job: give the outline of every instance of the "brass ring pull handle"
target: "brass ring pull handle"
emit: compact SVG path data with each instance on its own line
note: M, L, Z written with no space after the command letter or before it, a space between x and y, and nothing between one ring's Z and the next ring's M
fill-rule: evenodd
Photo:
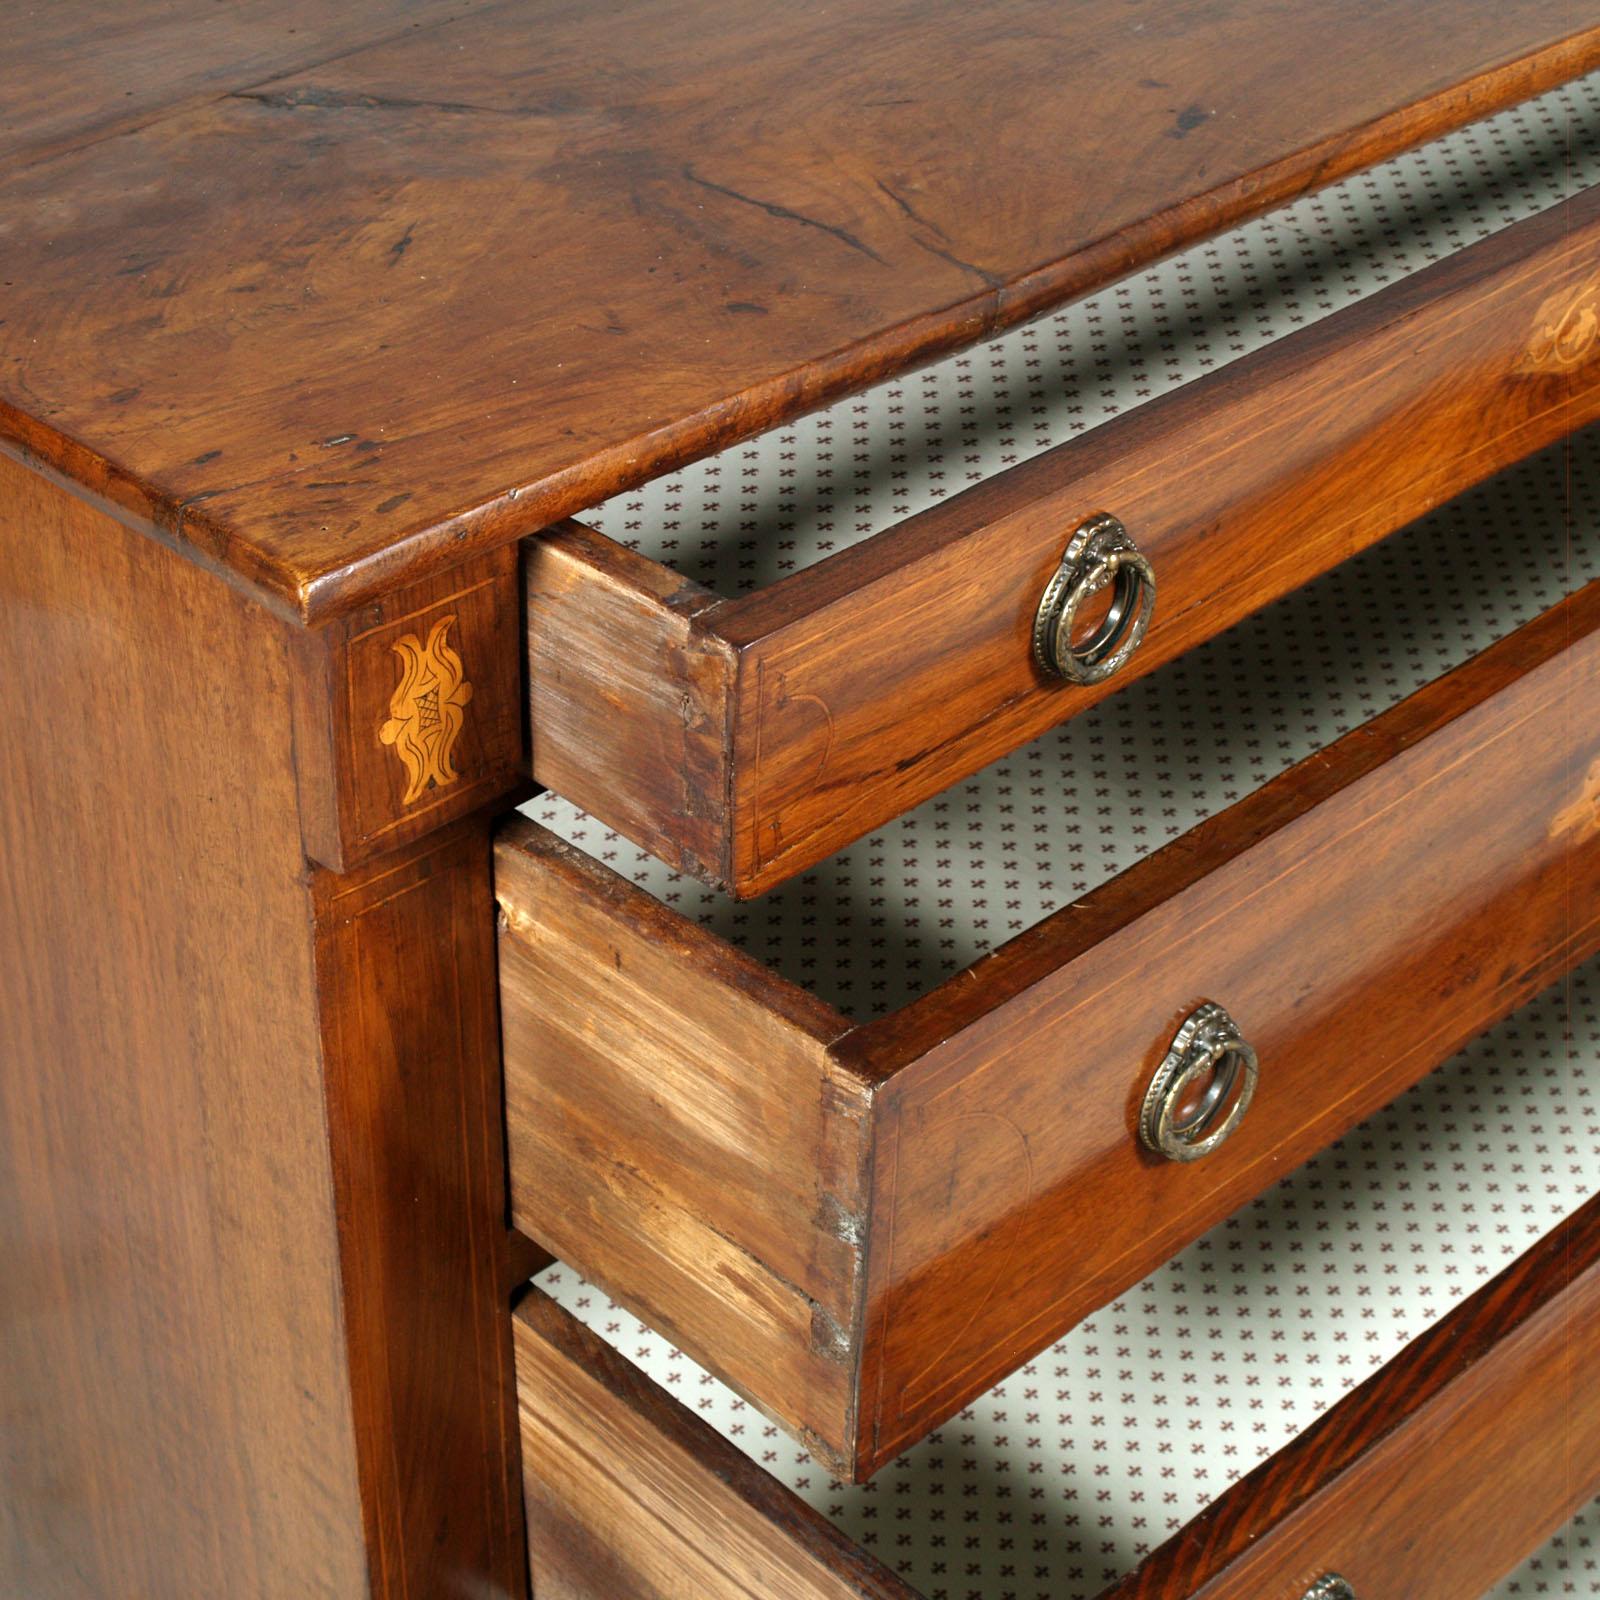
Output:
M1300 1600L1356 1600L1355 1592L1347 1581L1336 1573L1328 1573L1319 1578L1302 1596Z
M1045 671L1074 683L1092 684L1114 676L1126 663L1142 641L1153 609L1156 588L1153 570L1121 522L1107 513L1096 513L1076 530L1038 606L1033 631L1034 658ZM1108 585L1114 586L1111 601L1104 617L1088 638L1078 645L1072 642L1077 616L1085 601Z
M1194 1161L1212 1152L1233 1134L1249 1106L1259 1077L1257 1056L1223 1006L1207 1001L1185 1019L1145 1093L1139 1124L1140 1141L1149 1149L1177 1162ZM1337 1600L1337 1591L1331 1591L1327 1600Z

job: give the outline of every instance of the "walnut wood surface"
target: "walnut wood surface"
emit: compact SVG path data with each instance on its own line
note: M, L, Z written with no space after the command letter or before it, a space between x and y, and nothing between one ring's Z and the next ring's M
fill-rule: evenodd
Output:
M477 817L346 877L320 872L313 882L331 1156L340 1248L340 1276L371 1591L375 1600L457 1595L463 1600L523 1600L525 1559L507 1292L511 1254L506 1226L504 1150L488 826Z
M302 809L318 774L299 761L302 642L223 583L9 461L0 461L0 652L6 664L6 735L0 746L0 1594L42 1600L172 1596L523 1599L525 1575L506 1299L507 1251L487 825L479 819L346 879L307 870Z
M863 1027L840 1054L879 1080L872 1255L860 1412L876 1422L867 1460L883 1461L1309 1155L1322 1148L1600 945L1600 584L1595 584L1018 939L904 1011ZM1262 1080L1247 1118L1226 1146L1189 1168L1145 1154L1132 1135L1140 1097L1184 1015L1205 998L1225 1005L1260 1054Z
M307 0L253 0L248 6L196 4L189 0L48 0L48 4L7 6L4 21L5 52L0 57L0 165L41 160L75 146L127 132L176 109L197 105L250 85L266 85L278 77L477 9L495 0L351 0L333 7Z
M1320 1575L1338 1571L1364 1600L1474 1600L1600 1488L1600 1399L1589 1375L1600 1354L1600 1205L1596 1199L1456 1308L1286 1447L1230 1489L1102 1600L1297 1600ZM838 1600L842 1596L918 1599L714 1431L544 1297L533 1294L518 1313L516 1339L531 1547L539 1594L563 1600Z
M289 655L268 618L219 583L11 464L0 460L0 651L6 662L6 735L0 747L0 1465L0 1593L32 1600L106 1600L106 1596L312 1596L348 1600L365 1586L356 1459L340 1308L309 910L305 899L288 715Z
M516 1311L515 1332L530 1550L537 1600L920 1600L914 1593L825 1519L537 1290Z
M6 42L21 97L39 106L7 122L12 161L0 185L7 304L0 339L0 432L125 517L224 569L287 613L318 621L487 547L520 537L678 463L1086 291L1176 247L1586 70L1600 60L1600 30L1564 0L1330 0L1289 8L1279 0L1005 0L999 5L861 0L819 11L752 0L651 0L620 10L576 0L484 6L448 21L428 5L382 18L368 0L301 71L264 22L264 46L208 0L137 0L112 33L158 19L149 44L81 48L83 6L43 6ZM192 65L170 65L165 38L201 42ZM75 107L140 102L134 122Z
M1600 585L1590 587L892 1016L859 1028L529 821L513 822L496 847L514 1219L794 1430L836 1471L863 1477L1284 1172L1335 1138L1600 944ZM1227 1006L1260 1053L1262 1080L1249 1116L1227 1146L1195 1165L1172 1165L1144 1152L1134 1133L1139 1098L1183 1017L1205 998Z
M1407 1600L1475 1600L1600 1490L1600 1392L1592 1378L1600 1353L1600 1203L1598 1197L1412 1344L1293 1442L1239 1483L1101 1600L1296 1600L1318 1575L1337 1570L1361 1597L1405 1596Z
M1600 189L1518 224L1341 312L750 597L708 605L706 593L575 523L524 546L535 776L676 866L746 896L778 883L1404 525L1433 506L1600 415ZM1033 612L1073 527L1101 508L1120 515L1155 565L1160 594L1147 640L1121 677L1087 689L1046 679L1031 657Z

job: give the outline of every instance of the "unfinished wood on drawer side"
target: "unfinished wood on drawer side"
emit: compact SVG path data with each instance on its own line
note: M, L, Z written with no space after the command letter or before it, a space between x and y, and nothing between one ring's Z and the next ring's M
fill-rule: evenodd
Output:
M920 1600L830 1523L542 1294L533 1291L514 1316L531 1562L538 1600L823 1600Z
M1600 1489L1600 1389L1593 1377L1600 1355L1600 1201L1598 1197L1425 1333L1286 1447L1226 1493L1102 1600L1297 1600L1319 1575L1337 1571L1363 1600L1475 1600Z
M863 1456L878 1463L1033 1354L1295 1163L1320 1149L1600 944L1600 583L1584 591L1018 939L903 1011L858 1030L839 1053L883 1087L876 1098L871 1273L860 1412L880 1429ZM1204 999L1224 1004L1260 1055L1261 1081L1248 1115L1225 1147L1189 1167L1150 1156L1134 1136L1140 1097L1183 1017Z
M715 595L578 524L569 524L523 546L527 682L536 776L541 783L611 821L613 825L683 871L713 879L722 873L727 805L727 701L734 670L732 650L694 625L695 616L715 603Z
M1134 410L750 597L718 602L659 567L576 525L525 545L536 776L674 865L745 896L773 886L1363 549L1455 494L1600 415L1600 190L1587 191L1202 379ZM1046 680L1031 657L1033 612L1072 528L1100 509L1120 515L1156 568L1159 597L1148 636L1122 676L1088 688Z
M506 1055L528 1069L507 1074L514 1223L565 1260L590 1263L610 1293L686 1344L707 1323L718 1328L725 1376L801 1434L836 1443L853 1428L855 1324L859 1315L867 1104L855 1085L830 1063L826 1046L849 1026L841 1016L610 874L531 822L516 822L500 835L496 888L502 909L501 990Z

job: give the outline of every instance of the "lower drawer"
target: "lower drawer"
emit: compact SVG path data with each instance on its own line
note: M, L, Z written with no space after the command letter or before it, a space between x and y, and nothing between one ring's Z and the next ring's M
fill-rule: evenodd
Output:
M536 825L519 821L501 838L497 862L510 1159L516 1224L618 1296L799 1435L841 1476L861 1478L1406 1085L1600 943L1600 584L1594 584L896 1013L858 1026ZM1230 1140L1197 1161L1167 1160L1147 1146L1149 1092L1186 1020L1206 1001L1225 1005L1257 1052L1260 1084Z
M1600 1392L1587 1378L1600 1354L1600 1206L1596 1140L1600 1076L1600 968L1591 964L1234 1218L859 1490L833 1483L751 1411L564 1268L551 1269L517 1312L516 1337L532 1559L540 1600L725 1600L729 1597L961 1596L963 1600L1178 1600L1300 1600L1325 1573L1340 1573L1360 1600L1477 1600L1600 1487ZM1493 1595L1566 1592L1547 1563L1538 1588L1499 1584Z
M1422 1337L1168 1543L1103 1600L1390 1600L1474 1600L1600 1487L1600 1389L1587 1377L1600 1357L1600 1205L1600 1199ZM515 1314L515 1336L532 1564L539 1600L920 1600L920 1596L560 1308L535 1292ZM1347 1580L1349 1590L1315 1587L1328 1574Z

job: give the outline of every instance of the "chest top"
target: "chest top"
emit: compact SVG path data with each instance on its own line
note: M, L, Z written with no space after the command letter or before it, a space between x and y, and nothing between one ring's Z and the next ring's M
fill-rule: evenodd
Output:
M1600 63L1600 26L1577 30L1570 0L1416 0L1399 7L1344 0L1001 0L989 5L902 0L776 5L767 0L641 0L637 3L356 0L335 10L291 0L233 9L201 0L60 1L12 20L0 87L0 446L76 483L300 619L320 621L465 554L516 538L649 476L1097 286L1181 245Z

